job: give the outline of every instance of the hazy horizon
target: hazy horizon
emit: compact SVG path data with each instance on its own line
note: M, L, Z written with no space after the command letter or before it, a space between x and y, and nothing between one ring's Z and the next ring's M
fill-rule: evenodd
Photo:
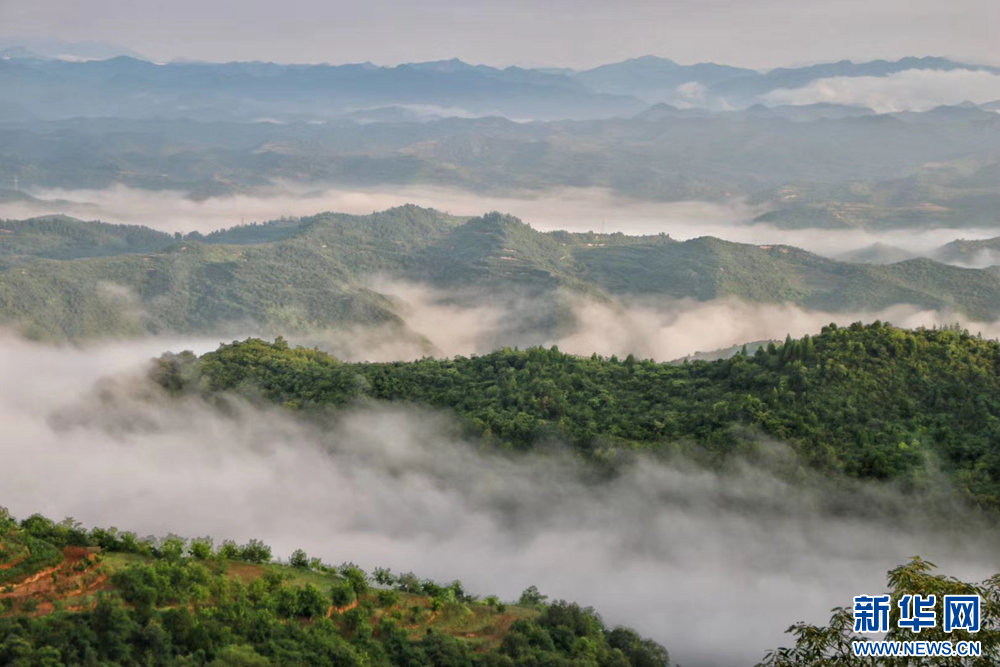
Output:
M5 0L0 6L0 43L59 39L71 42L114 42L158 61L189 59L219 62L254 60L309 63L373 62L380 65L452 59L503 66L588 68L649 54L685 63L714 62L759 69L844 60L862 61L931 54L984 64L1000 64L995 38L1000 22L1000 7L986 0L962 0L952 3L854 0L836 5L775 0L750 5L723 0L704 2L677 0L652 6L633 0L610 8L590 0L580 4L562 0L541 8L521 0L499 6L438 0L415 7L396 0L381 0L363 5L292 0L279 6L257 0L235 4L226 1L204 2L184 0L161 7L101 0L79 5L61 0Z
M775 70L800 68L845 61L857 64L878 61L896 62L908 58L941 58L965 65L984 67L1000 67L1000 58L986 59L946 53L924 52L908 52L885 56L803 59L756 67L720 59L682 60L668 53L637 52L578 66L546 62L516 62L499 59L487 62L457 54L423 58L408 58L404 56L394 61L351 58L328 60L245 58L220 57L216 58L199 58L180 55L161 60L117 41L72 40L49 36L35 36L24 38L17 35L0 32L0 48L20 47L31 51L33 46L45 46L48 51L60 45L79 48L90 48L116 52L116 55L84 58L66 55L65 60L76 62L103 60L115 57L131 57L160 65L193 63L218 65L252 63L297 66L314 65L336 67L354 65L367 65L389 69L409 65L458 61L474 67L486 67L502 70L510 67L548 71L562 70L580 72L604 66L646 59L669 60L680 66L715 64L739 67L765 73Z

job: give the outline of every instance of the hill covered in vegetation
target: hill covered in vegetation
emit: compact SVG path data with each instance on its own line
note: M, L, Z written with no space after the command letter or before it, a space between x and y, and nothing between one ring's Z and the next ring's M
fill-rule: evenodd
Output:
M771 209L754 220L789 229L867 229L998 228L997 206L999 201L996 186L999 167L994 160L965 156L960 158L926 163L902 178L853 179L839 184L789 182L769 194L759 193L757 198L771 202Z
M274 562L270 547L256 539L242 545L227 541L215 547L211 538L183 539L173 535L160 539L100 528L86 530L70 518L58 524L37 514L18 522L0 507L0 665L197 665L257 667L298 665L472 667L476 666L589 665L596 667L667 667L670 658L664 648L624 627L608 628L593 609L561 601L549 602L532 586L515 603L471 594L457 581L445 585L378 568L371 575L352 563L331 567L297 549L284 564Z
M898 304L957 311L979 321L1000 318L1000 277L995 270L964 269L921 258L884 266L833 261L792 247L739 244L705 236L680 243L663 234L646 236L538 231L514 217L493 213L468 220L409 205L363 216L331 214L242 226L205 235L170 236L144 228L87 223L60 217L5 223L0 234L0 323L39 339L70 339L172 333L215 333L250 329L268 334L296 334L361 325L379 325L405 330L400 304L372 283L372 276L384 276L452 291L474 306L513 296L546 297L550 312L569 311L568 298L573 295L603 300L648 296L705 300L728 297L763 303L789 303L829 311L877 310ZM567 323L567 317L554 317L547 330Z
M170 235L137 225L114 225L97 221L86 222L66 216L59 215L20 220L0 220L0 270L4 269L19 263L41 258L50 259L73 259L87 257L109 256L130 253L150 253L161 249L173 242Z
M481 356L388 363L345 364L320 351L255 340L232 343L196 359L191 353L161 357L154 376L173 393L193 392L213 397L230 391L316 414L370 401L428 406L453 413L469 434L508 449L525 450L552 440L568 442L590 459L612 464L628 451L682 453L715 466L735 456L755 457L763 437L787 442L807 465L819 470L864 479L895 480L913 491L927 490L940 470L964 497L984 508L1000 509L1000 377L1000 344L955 329L906 331L877 322L869 326L825 327L820 335L759 347L753 355L742 353L724 360L673 365L628 358L577 357L553 349L501 350Z
M976 240L960 239L947 244L936 251L934 258L947 262L976 266L1000 265L1000 237L986 239Z

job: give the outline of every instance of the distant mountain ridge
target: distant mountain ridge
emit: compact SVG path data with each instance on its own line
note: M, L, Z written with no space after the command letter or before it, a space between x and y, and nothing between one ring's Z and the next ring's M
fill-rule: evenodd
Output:
M614 94L636 96L649 101L678 98L677 87L686 84L696 84L705 88L732 79L760 76L759 71L710 63L700 63L692 65L680 65L670 59L646 56L618 63L610 64L573 74L573 78L586 84L595 91ZM693 88L687 96L694 102L698 99L698 90Z
M106 60L82 62L15 59L0 60L0 99L16 100L39 118L67 117L59 108L64 102L73 116L168 117L194 117L206 120L280 118L284 120L330 118L365 107L405 104L428 104L459 108L476 115L501 115L513 118L592 118L635 114L646 105L632 97L592 92L567 76L517 68L498 69L461 63L400 65L392 68L357 65L284 65L254 62L228 63L169 63L161 65L123 56Z
M145 59L143 55L127 47L117 44L93 41L70 41L58 39L42 38L18 39L15 43L6 46L0 45L0 58L16 58L70 60L97 60L106 59L122 56Z
M906 57L895 61L880 60L858 63L847 60L795 68L777 68L758 75L721 81L711 87L712 93L734 101L756 97L778 89L793 89L802 87L816 80L837 77L882 77L908 70L927 70L950 71L962 69L1000 74L1000 68L983 65L963 63L940 57Z
M1000 73L1000 68L929 57L859 63L845 61L763 72L716 63L679 64L667 58L645 56L581 71L552 68L495 67L469 64L458 59L401 64L390 68L367 63L335 65L250 62L215 63L178 61L158 65L129 55L105 56L127 50L104 45L78 46L78 54L97 53L101 61L82 54L68 62L16 45L0 51L0 105L16 102L38 118L54 119L75 116L116 116L132 118L187 117L209 120L276 118L286 121L328 119L371 107L423 104L460 110L462 115L500 115L518 120L591 119L634 115L654 102L719 109L750 107L775 89L796 89L823 78L871 76L882 77L906 70L967 70Z

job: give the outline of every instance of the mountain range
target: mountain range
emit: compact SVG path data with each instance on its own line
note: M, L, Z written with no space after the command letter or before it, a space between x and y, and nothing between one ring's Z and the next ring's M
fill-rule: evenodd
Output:
M531 317L499 326L497 337L536 343L574 326L571 304L576 297L612 304L621 299L710 300L726 297L761 303L789 303L825 311L872 312L898 304L952 311L982 322L1000 318L1000 273L995 269L966 269L919 257L888 265L838 262L790 246L758 246L705 237L679 242L663 234L651 236L537 231L516 218L498 213L463 219L429 209L406 206L364 216L327 213L305 218L241 226L205 235L172 236L141 227L103 224L60 217L2 222L0 241L0 322L39 339L69 339L175 333L192 334L247 330L299 334L361 326L380 326L407 336L404 305L371 278L378 276L436 288L454 305L471 307L523 301Z
M1000 68L929 57L859 63L845 61L794 68L779 68L765 72L713 63L682 65L665 58L647 56L582 71L472 65L457 59L382 67L368 63L337 65L292 65L258 62L205 63L181 61L157 64L127 54L103 60L46 58L15 44L0 52L0 108L14 104L17 113L50 120L74 117L189 118L204 120L325 120L384 107L416 107L432 115L500 115L514 119L587 119L632 116L655 102L719 109L744 108L765 100L768 94L780 89L797 89L823 79L843 77L884 77L910 70L945 72L958 70L999 74ZM108 54L108 49L97 45L80 53Z

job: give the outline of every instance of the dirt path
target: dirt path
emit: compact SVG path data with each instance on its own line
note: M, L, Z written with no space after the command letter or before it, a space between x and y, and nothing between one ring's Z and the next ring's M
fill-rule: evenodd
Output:
M30 552L28 552L14 560L1 564L0 565L0 571L8 570L15 567L26 560L30 557Z
M4 593L0 593L0 597L11 597L16 596L19 591L37 582L47 576L62 569L62 565L56 566L44 569L15 584L6 585L14 590Z
M332 605L329 608L326 614L327 618L331 618L334 612L343 613L352 609L356 608L359 604L359 600L355 599L353 602L348 605L339 608Z

